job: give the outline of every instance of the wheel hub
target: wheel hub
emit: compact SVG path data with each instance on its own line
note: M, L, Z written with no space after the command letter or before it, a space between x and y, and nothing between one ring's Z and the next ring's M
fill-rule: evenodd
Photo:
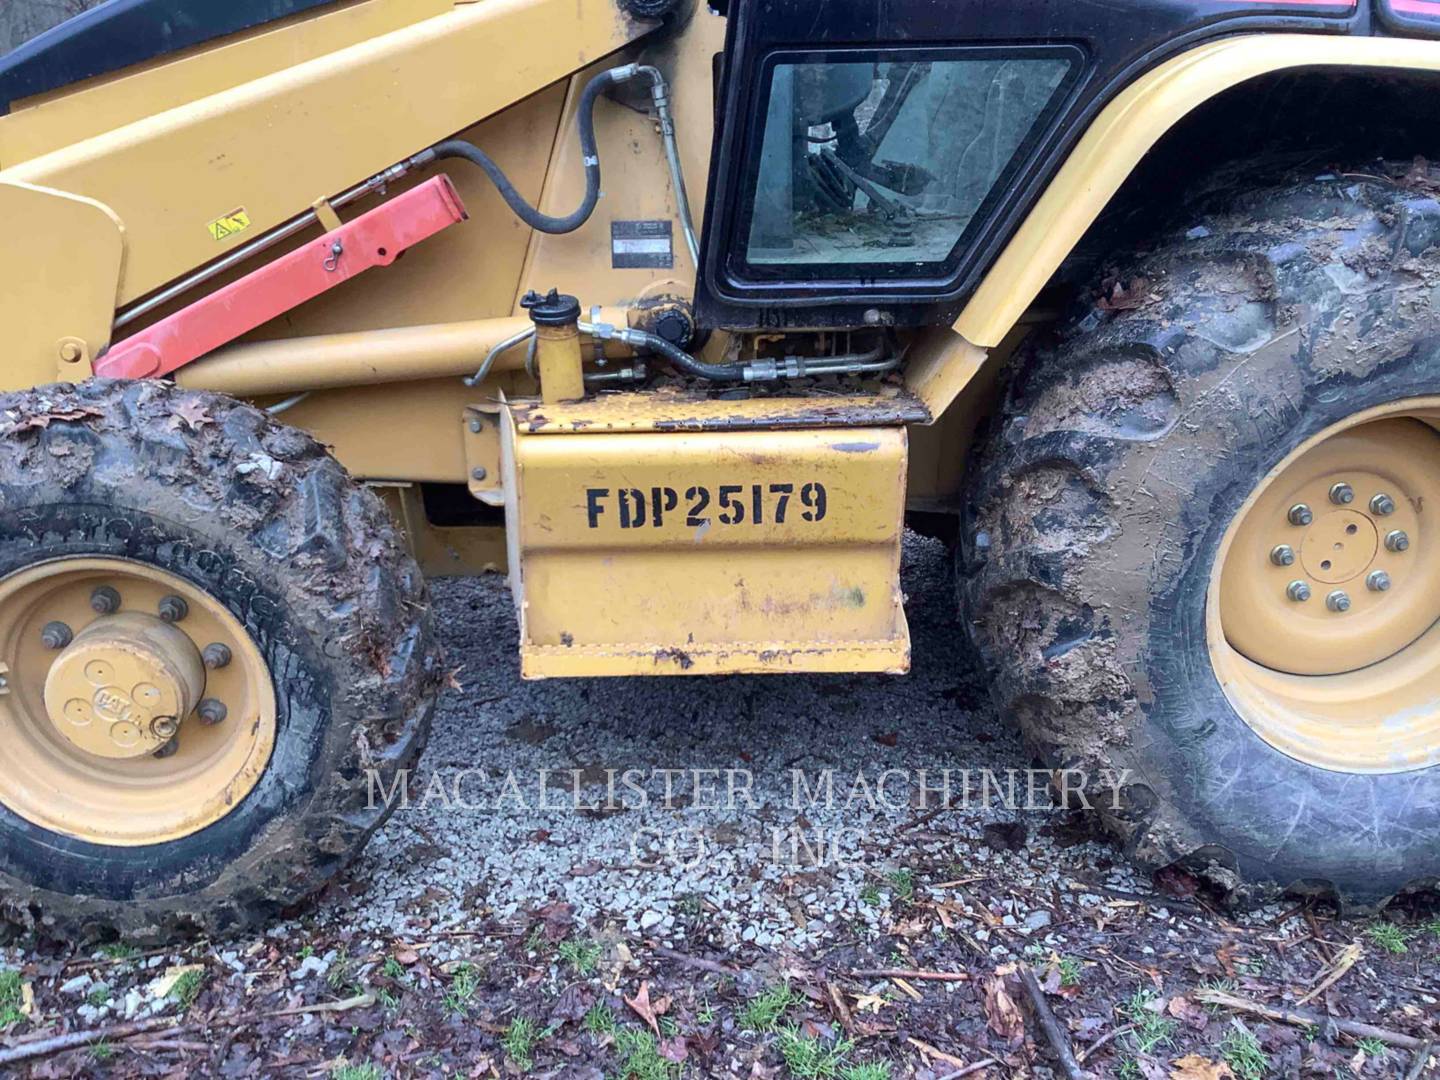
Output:
M1305 443L1262 480L1235 518L1223 540L1211 584L1207 620L1210 655L1219 684L1238 713L1261 738L1292 757L1323 768L1352 773L1402 772L1440 763L1440 713L1434 690L1440 675L1440 556L1440 531L1428 519L1440 501L1440 399L1426 397L1382 407L1351 417Z
M1303 675L1335 674L1359 669L1400 652L1440 618L1440 562L1428 551L1439 539L1422 525L1422 508L1440 501L1440 433L1412 418L1379 419L1329 436L1272 475L1238 523L1221 578L1221 616L1227 641L1252 661L1277 671Z
M200 699L205 685L205 671L198 648L184 632L154 616L129 612L101 617L82 631L58 656L45 679L44 698L49 718L61 735L80 749L101 757L123 759L153 754L172 739Z
M0 772L0 804L35 825L69 837L112 846L152 845L192 834L232 813L261 780L275 745L277 720L274 686L266 659L244 626L217 598L182 577L143 563L110 557L66 557L35 564L0 578L0 736L6 760Z

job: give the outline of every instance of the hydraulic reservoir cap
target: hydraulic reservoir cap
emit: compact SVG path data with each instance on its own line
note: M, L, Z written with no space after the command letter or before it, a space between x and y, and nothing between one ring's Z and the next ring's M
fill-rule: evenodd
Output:
M557 289L552 288L546 295L542 296L534 290L528 291L522 298L520 302L521 307L529 311L531 319L537 326L558 327L567 327L578 323L581 313L581 304L575 296L558 293Z

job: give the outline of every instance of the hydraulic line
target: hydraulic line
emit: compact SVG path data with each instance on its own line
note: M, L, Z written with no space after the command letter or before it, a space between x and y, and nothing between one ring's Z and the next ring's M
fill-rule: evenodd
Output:
M590 80L583 91L577 112L580 142L586 175L586 189L580 207L562 218L544 214L527 202L496 163L483 150L464 140L454 139L444 141L408 159L412 167L424 167L438 160L457 159L469 161L483 170L512 210L527 224L539 231L551 234L562 234L575 231L591 217L599 198L601 177L593 114L595 103L604 91L630 77L634 65L601 72Z

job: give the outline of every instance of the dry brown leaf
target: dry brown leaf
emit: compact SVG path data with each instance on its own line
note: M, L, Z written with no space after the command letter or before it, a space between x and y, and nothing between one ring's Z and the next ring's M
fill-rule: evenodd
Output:
M642 981L634 998L624 997L625 1002L652 1030L657 1038L661 1037L656 1013L650 1001L648 981ZM664 999L667 1004L669 999Z
M1005 1040L1011 1047L1019 1046L1024 1040L1025 1026L1024 1017L1009 990L1007 977L1016 971L1015 964L1008 964L996 969L994 974L986 979L983 986L983 1009L989 1029L998 1037Z
M1170 999L1166 1009L1169 1015L1198 1031L1208 1026L1210 1015L1204 1007L1197 1004L1183 995L1177 995Z
M1170 1080L1234 1080L1234 1075L1229 1065L1222 1062L1216 1062L1198 1055L1192 1054L1172 1061L1173 1068L1170 1072Z

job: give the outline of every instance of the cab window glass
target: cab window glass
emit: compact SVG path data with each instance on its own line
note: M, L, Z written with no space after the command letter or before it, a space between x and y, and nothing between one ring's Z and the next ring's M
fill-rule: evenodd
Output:
M972 56L961 59L831 60L772 64L764 131L752 191L745 262L760 272L841 266L849 277L863 265L878 266L887 275L918 273L949 261L966 229L1030 141L1065 82L1073 60L1055 56Z

